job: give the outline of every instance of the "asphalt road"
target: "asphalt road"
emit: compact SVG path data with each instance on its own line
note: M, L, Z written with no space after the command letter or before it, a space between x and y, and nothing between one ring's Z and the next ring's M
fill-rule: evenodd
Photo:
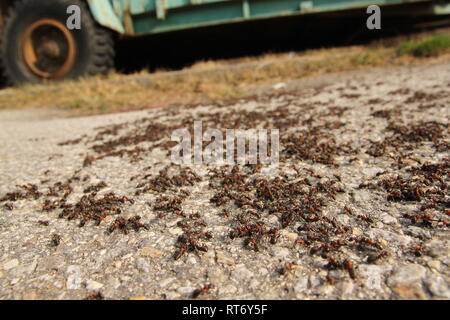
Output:
M446 63L332 75L308 80L309 86L302 86L305 80L289 83L268 94L261 92L253 98L220 102L215 105L191 106L80 118L65 118L57 111L0 111L0 299L83 299L98 291L105 299L191 299L196 289L209 285L198 297L206 299L449 299L449 157L450 69ZM194 120L202 120L205 128L232 129L270 128L280 130L280 159L278 176L269 176L265 167L179 167L170 162L171 134L177 128L192 129Z

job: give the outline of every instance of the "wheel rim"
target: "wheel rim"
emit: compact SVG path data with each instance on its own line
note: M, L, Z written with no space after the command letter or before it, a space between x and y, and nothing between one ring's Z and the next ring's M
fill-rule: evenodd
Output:
M77 50L75 40L71 32L67 29L65 25L56 20L50 19L41 19L29 26L22 37L22 44L21 48L24 61L29 70L40 78L47 79L58 79L64 77L72 68L74 64Z

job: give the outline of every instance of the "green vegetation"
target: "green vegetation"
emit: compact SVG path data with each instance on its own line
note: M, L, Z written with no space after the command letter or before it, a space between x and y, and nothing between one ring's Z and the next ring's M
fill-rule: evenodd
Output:
M412 41L401 42L398 47L397 52L398 56L406 55L410 55L416 57L432 57L440 55L449 51L450 47L450 35L435 35L420 40Z

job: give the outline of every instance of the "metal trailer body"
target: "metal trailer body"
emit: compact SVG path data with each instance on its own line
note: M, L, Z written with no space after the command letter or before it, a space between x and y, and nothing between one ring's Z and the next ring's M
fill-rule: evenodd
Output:
M98 23L119 33L133 36L138 35L153 34L214 25L232 23L237 23L242 21L267 19L279 17L329 12L361 8L365 8L370 5L389 6L398 6L415 3L429 4L429 14L450 14L450 3L445 1L401 0L378 0L373 1L361 0L309 0L305 1L293 0L88 0L91 11Z

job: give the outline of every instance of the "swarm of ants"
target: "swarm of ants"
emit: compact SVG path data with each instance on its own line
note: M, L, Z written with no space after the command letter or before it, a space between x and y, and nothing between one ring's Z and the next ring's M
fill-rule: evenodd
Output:
M420 210L413 213L404 214L404 218L408 219L412 224L419 225L430 228L441 227L448 227L449 223L447 213L449 202L447 191L448 187L450 164L450 158L444 158L443 161L434 164L428 163L410 166L404 170L407 177L399 174L395 175L386 175L379 179L374 183L362 184L360 188L380 189L386 191L388 201L404 203L411 202L421 203Z
M179 168L179 174L169 174L169 167L166 167L159 171L158 176L154 177L149 174L142 177L140 181L136 187L136 195L139 195L143 193L154 192L165 192L170 190L174 191L181 187L191 186L200 181L200 179L191 169L187 168Z
M88 221L93 220L97 226L109 215L116 215L121 213L122 211L121 207L127 202L134 203L134 201L126 196L120 197L113 193L109 193L100 198L96 198L96 193L92 193L84 196L74 205L67 205L64 203L61 207L64 209L59 213L59 218L65 218L69 220L79 220L79 226L83 227Z
M27 199L32 199L36 200L40 198L43 194L38 190L38 186L34 184L28 184L24 185L18 185L15 187L23 191L8 192L4 197L0 198L0 202L9 201L14 202L18 200Z
M174 259L177 260L181 258L185 253L192 252L207 252L208 248L206 244L203 243L203 241L207 241L212 238L212 234L203 230L206 225L203 221L192 221L194 222L186 221L181 221L177 223L179 228L183 229L184 233L177 238L176 246L177 248L174 254ZM194 216L190 215L190 219L198 219Z
M351 229L326 212L327 207L345 192L343 180L338 174L319 174L310 168L319 163L335 170L342 157L351 164L361 150L354 150L352 141L338 141L336 134L346 124L339 121L317 121L318 118L343 116L347 107L331 107L321 112L314 111L315 105L297 105L294 113L288 106L296 103L294 96L276 109L262 112L245 110L201 115L209 126L227 128L244 128L269 127L269 117L275 126L285 132L281 141L284 147L280 158L285 170L273 178L262 177L259 165L248 165L209 169L209 187L213 195L209 201L218 208L229 225L228 237L235 242L242 241L243 247L260 253L271 245L282 243L307 254L319 256L327 260L326 268L344 270L352 279L356 277L357 263L345 256L345 251L353 250L368 258L366 263L382 263L391 255L378 242L365 236L355 237L350 235ZM396 121L401 114L395 110L382 110L371 113L373 117L387 119L387 136L382 142L370 142L362 151L374 157L390 157L395 150L391 169L376 175L375 182L361 185L363 187L385 192L388 202L414 202L422 204L420 211L405 214L404 218L412 224L429 227L448 227L448 198L449 158L433 164L422 163L407 153L423 143L430 143L437 151L448 152L448 145L445 141L447 126L436 122L419 122L412 125L404 125ZM96 194L108 186L105 182L86 186L89 176L81 177L79 169L68 180L48 186L48 192L33 184L18 186L18 190L8 193L0 199L7 210L12 210L14 201L26 199L43 200L42 211L47 212L57 211L60 218L79 221L80 228L92 220L98 226L108 216L112 215L115 219L107 228L108 233L118 232L123 234L148 228L137 215L127 219L121 216L128 203L133 204L132 199L111 193L100 196ZM187 214L183 209L183 204L191 195L187 190L203 180L193 170L170 164L155 174L146 172L147 168L128 178L134 184L135 197L151 193L159 196L150 204L160 217L182 219L177 225L184 231L176 240L174 258L179 259L186 254L207 252L212 235L198 213ZM106 157L128 158L131 162L138 161L149 152L158 147L169 151L169 144L163 140L169 136L175 126L158 123L154 119L144 118L132 122L98 128L97 134L90 138L86 136L64 142L59 145L70 145L85 142L93 143L81 164L83 169ZM342 214L348 215L359 227L370 228L377 222L374 215L344 206ZM69 201L75 182L82 184L85 195L74 203ZM290 243L281 236L284 230L297 233L297 239ZM194 299L207 292L214 286L206 285L193 292ZM279 274L285 274L294 268L296 264L290 263L279 269ZM183 127L196 120L191 116L183 119L177 125ZM61 237L55 234L50 242L54 246L60 245ZM311 115L305 118L298 117L298 106ZM416 257L423 253L420 245L410 250ZM48 220L39 220L39 225L48 226ZM335 279L328 275L327 282L334 283ZM302 169L297 168L293 161L301 163ZM143 143L155 143L148 149ZM275 217L269 224L268 217ZM305 129L291 130L300 126ZM411 161L418 165L410 166Z

